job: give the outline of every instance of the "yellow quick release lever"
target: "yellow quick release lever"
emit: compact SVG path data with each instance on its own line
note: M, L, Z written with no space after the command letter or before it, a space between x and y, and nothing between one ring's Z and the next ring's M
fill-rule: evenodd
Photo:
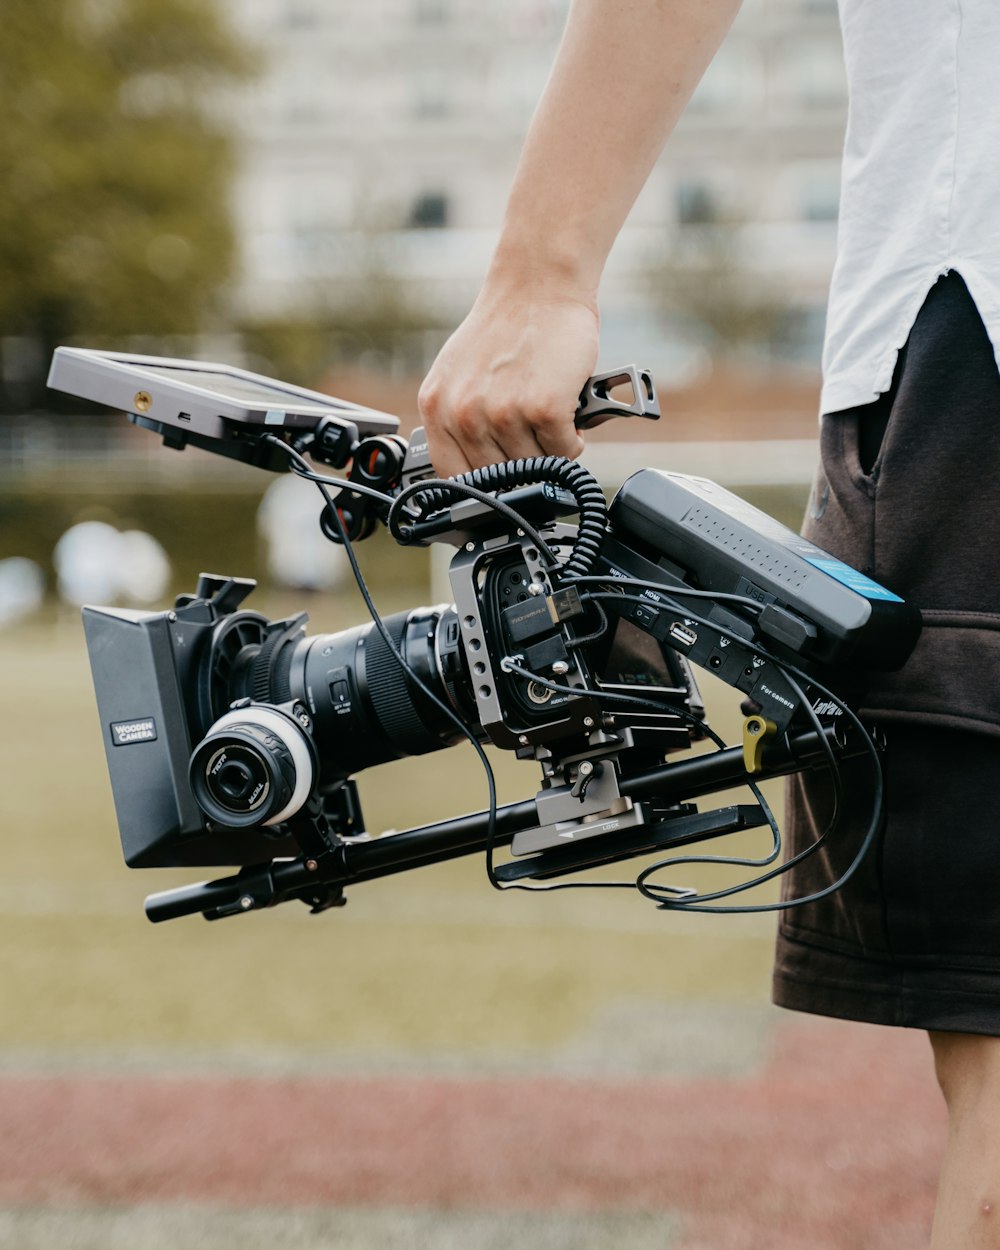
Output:
M743 750L744 766L747 773L755 774L761 771L763 766L762 760L763 750L766 743L777 731L776 724L760 715L753 715L745 718L743 725Z

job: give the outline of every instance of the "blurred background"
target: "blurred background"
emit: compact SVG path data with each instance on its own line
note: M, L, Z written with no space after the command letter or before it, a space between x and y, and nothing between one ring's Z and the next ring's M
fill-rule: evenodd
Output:
M871 1082L873 1043L829 1024L783 1020L767 1005L772 918L676 916L614 892L495 896L478 861L425 870L354 890L346 909L316 919L285 909L210 927L189 919L153 929L141 914L142 895L186 878L128 872L121 862L78 614L82 601L164 608L205 569L259 579L252 606L272 616L308 608L314 630L337 630L365 616L336 552L315 549L317 504L305 483L281 480L194 450L171 452L123 420L45 390L51 349L63 344L219 359L395 413L411 429L421 376L473 300L495 240L518 149L559 40L568 4L562 0L5 0L0 64L0 630L3 873L0 877L0 1247L146 1246L528 1247L847 1248L917 1245L928 1218L937 1106L925 1107L926 1135L901 1144L886 1131L898 1103L923 1099L924 1054L892 1038L892 1079ZM835 0L749 0L621 233L602 288L602 368L634 361L654 370L665 415L660 424L605 425L584 457L610 491L644 463L707 474L797 527L813 469L824 298L834 252L845 91ZM459 749L376 769L360 782L370 829L401 828L484 806L486 785L472 756ZM398 551L380 534L360 552L378 603L386 613L430 601L432 570L426 553ZM522 798L537 788L532 767L498 759L503 797ZM733 694L706 687L714 725L732 739L739 719Z

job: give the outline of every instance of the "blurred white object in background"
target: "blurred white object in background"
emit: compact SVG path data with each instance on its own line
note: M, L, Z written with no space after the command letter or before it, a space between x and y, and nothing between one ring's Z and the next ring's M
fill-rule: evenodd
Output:
M23 556L0 560L0 627L11 624L29 615L40 607L44 598L44 575L39 565Z
M344 550L324 537L318 522L324 503L314 487L289 474L278 478L266 491L257 513L258 529L266 544L268 573L273 583L282 588L312 591L329 591L342 584L350 569Z
M119 531L109 524L99 521L87 521L71 526L57 542L53 556L59 595L66 603L78 606L86 602L106 603L116 601L118 590L118 570L117 565L120 537Z
M119 534L120 548L119 563L120 581L120 594L126 601L144 606L154 604L166 595L170 587L171 566L165 550L157 540L147 533L137 530L130 530Z
M151 536L140 531L121 532L108 523L88 520L70 527L57 542L54 553L59 595L68 605L79 606L85 603L127 603L147 605L162 597L169 587L170 564L162 546Z

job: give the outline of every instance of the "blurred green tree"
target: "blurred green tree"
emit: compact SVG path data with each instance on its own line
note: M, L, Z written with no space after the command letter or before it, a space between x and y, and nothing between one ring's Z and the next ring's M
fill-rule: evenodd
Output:
M0 400L25 405L39 403L50 350L60 342L119 343L125 336L190 334L202 327L231 269L235 249L228 202L234 152L224 108L224 90L252 72L254 55L227 26L214 0L5 0L0 55L0 170L4 170L0 209L0 369Z
M727 218L708 213L683 226L672 250L649 257L645 283L655 310L665 318L687 322L704 342L715 366L768 357L787 330L789 318L794 315L787 292L776 277L748 259L744 238L746 221L736 217Z

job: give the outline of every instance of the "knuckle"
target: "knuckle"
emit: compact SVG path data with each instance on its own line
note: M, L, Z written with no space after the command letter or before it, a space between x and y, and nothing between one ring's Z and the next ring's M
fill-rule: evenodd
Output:
M502 439L514 433L518 425L515 415L511 409L505 407L501 407L490 412L487 416L486 423L490 431Z
M436 419L440 409L440 390L436 383L426 379L419 389L417 397L417 405L419 414L425 419Z
M533 428L538 432L548 437L555 437L562 434L569 423L569 418L559 405L553 402L539 401L531 406L528 414L528 418Z
M453 423L455 428L460 436L467 439L474 438L480 431L482 421L476 405L468 401L463 401L455 406L453 413Z

